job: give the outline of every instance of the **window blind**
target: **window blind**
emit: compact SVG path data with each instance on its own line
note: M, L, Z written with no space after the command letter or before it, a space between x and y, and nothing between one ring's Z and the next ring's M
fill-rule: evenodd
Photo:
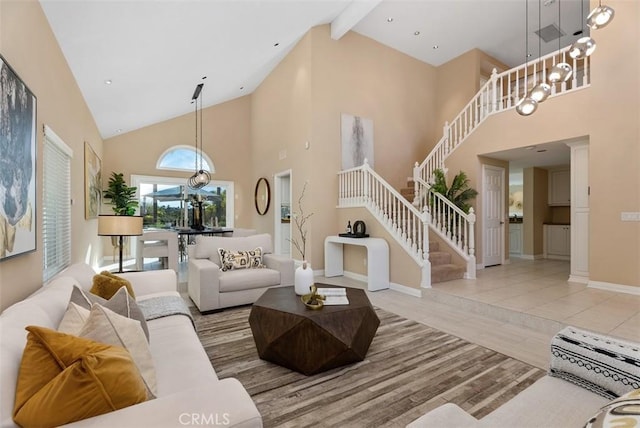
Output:
M72 151L49 127L45 126L45 135L43 161L43 281L47 281L70 264L71 258L71 185L70 176Z

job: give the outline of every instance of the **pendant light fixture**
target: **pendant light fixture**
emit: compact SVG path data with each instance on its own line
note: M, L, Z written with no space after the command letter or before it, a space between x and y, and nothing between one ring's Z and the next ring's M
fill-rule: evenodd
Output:
M203 163L202 159L203 157L202 134L202 100L201 93L204 83L200 83L196 87L192 97L192 101L195 105L195 172L188 180L188 186L193 189L201 189L209 184L211 177L209 172L203 169ZM200 99L200 149L198 149L198 99ZM198 167L198 151L200 151L200 158L199 169Z
M572 67L568 63L564 62L559 62L552 67L548 75L548 81L552 84L565 82L569 80L572 74ZM562 36L561 27L561 0L558 0L558 28L560 33L558 39L558 61L560 61L561 49L561 34Z
M541 78L539 83L533 87L530 93L530 97L539 103L543 102L550 96L551 92L551 86L547 83ZM538 34L540 34L541 28L541 0L538 0ZM538 36L538 63L540 63L541 53L541 38L542 37Z
M526 0L525 5L526 9L525 14L526 23L525 28L525 60L524 83L524 95L522 99L516 104L516 109L517 113L523 116L528 116L534 113L538 106L538 102L534 99L528 94L528 57L529 59L528 50L528 31L529 33L528 24L528 0Z
M596 48L596 41L589 36L585 36L580 38L570 47L569 54L571 58L576 59L582 59L590 55L594 52ZM581 2L581 16L580 14L581 29L584 35L584 29L582 24L583 20L584 12L584 0L580 0Z
M614 9L608 6L603 6L600 0L598 6L592 10L587 18L587 25L592 29L599 29L604 27L610 23L613 18L615 13Z

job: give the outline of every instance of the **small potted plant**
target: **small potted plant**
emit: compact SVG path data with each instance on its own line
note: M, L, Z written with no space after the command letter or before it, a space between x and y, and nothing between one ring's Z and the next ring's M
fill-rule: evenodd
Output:
M305 183L298 201L298 212L293 212L293 221L299 233L299 238L288 239L302 256L302 265L297 268L295 272L294 282L296 294L301 295L309 293L310 287L313 283L313 272L310 265L306 259L306 250L307 230L306 223L313 213L305 214L302 203L306 190L307 183Z
M109 204L112 205L113 212L117 215L134 216L138 203L135 196L136 195L137 187L128 186L125 181L123 173L112 172L111 176L109 180L107 189L103 190L103 198L110 200ZM118 247L118 237L112 235L111 239L114 249ZM123 244L126 248L127 242ZM129 239L125 237L124 239Z

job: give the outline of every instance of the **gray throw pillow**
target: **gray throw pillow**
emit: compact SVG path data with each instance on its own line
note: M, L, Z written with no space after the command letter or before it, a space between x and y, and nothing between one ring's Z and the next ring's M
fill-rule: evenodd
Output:
M91 310L92 303L96 303L111 310L116 313L129 318L134 319L139 321L148 341L149 339L149 333L147 324L144 315L133 298L129 294L124 286L119 289L108 301L96 295L84 291L76 286L74 286L70 299L70 303L74 303L86 309Z

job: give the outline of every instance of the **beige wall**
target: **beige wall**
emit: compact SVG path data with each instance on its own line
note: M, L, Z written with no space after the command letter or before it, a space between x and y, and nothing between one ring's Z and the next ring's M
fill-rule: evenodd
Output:
M496 59L477 49L473 49L438 67L436 71L437 81L437 90L436 97L437 101L436 126L440 129L436 136L436 142L443 136L442 128L446 122L451 122L477 93L480 88L480 80L482 76L488 80L494 67L498 73L509 68Z
M590 234L590 280L625 285L640 286L640 222L620 222L621 211L640 211L640 109L640 62L639 35L640 2L619 0L607 3L616 10L615 20L607 27L594 33L599 48L592 56L592 83L590 88L547 100L533 116L521 117L513 110L494 115L479 127L446 163L453 170L479 171L475 155L513 148L589 136ZM476 231L482 231L482 219L479 215ZM614 191L623 187L630 191ZM618 66L624 58L625 67ZM477 233L478 241L482 239L481 233ZM479 186L477 178L472 185ZM483 262L480 254L477 261ZM592 7L598 4L592 1Z
M311 262L314 269L321 269L324 262L323 246L324 238L343 230L344 226L336 214L337 194L337 173L341 168L341 150L340 127L341 113L347 113L372 119L374 124L375 170L396 187L406 186L406 180L412 173L412 165L426 156L435 135L440 132L435 125L435 71L432 67L351 31L338 41L331 40L328 26L321 26L312 29L252 95L252 142L254 177L265 176L272 180L273 174L292 168L293 195L293 211L297 211L297 200L304 182L308 181L307 195L304 202L307 212L313 212L310 223L307 257ZM254 224L260 228L272 231L274 219L272 210L261 218L254 214ZM279 152L286 149L287 159L279 160ZM309 150L305 149L305 141L309 141ZM294 252L294 257L300 259L299 253Z
M233 181L235 194L235 227L251 227L252 223L254 182L248 172L251 168L250 128L251 124L251 96L245 96L202 110L202 119L203 151L210 157L215 167L215 172L212 176L212 180ZM103 186L106 187L112 171L123 173L128 183L132 174L139 175L173 177L188 179L189 174L185 172L169 171L156 169L156 164L162 154L168 149L177 145L195 146L194 112L162 122L105 140L104 145L104 153ZM110 206L103 207L104 212L110 212Z
M43 124L48 125L73 151L71 170L72 214L72 261L86 261L93 264L102 256L97 235L97 220L84 220L84 141L88 142L99 157L103 158L103 143L94 121L38 2L32 1L4 1L0 2L0 51L5 59L37 97L37 145L36 172L37 212L36 223L37 248L35 252L0 261L0 309L3 309L38 289L42 284L42 182Z

